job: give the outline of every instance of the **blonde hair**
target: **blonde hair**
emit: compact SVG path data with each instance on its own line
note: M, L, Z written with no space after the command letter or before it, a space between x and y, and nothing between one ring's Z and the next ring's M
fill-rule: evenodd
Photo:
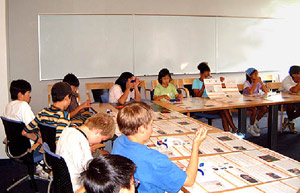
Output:
M101 135L106 136L113 136L115 132L115 125L114 121L112 117L104 113L97 113L97 114L87 119L84 125L90 129L97 129L102 130Z
M146 126L152 121L153 117L153 111L150 106L145 103L141 102L134 102L124 106L119 112L117 116L117 121L119 128L119 129L123 134L127 136L129 135L133 135L137 133L140 126Z

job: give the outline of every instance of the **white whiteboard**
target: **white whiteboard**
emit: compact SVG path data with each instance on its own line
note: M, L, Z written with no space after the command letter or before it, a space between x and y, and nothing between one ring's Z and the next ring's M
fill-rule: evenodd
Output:
M168 68L172 73L181 74L199 73L197 67L199 63L205 61L209 63L212 72L215 72L215 18L201 17L173 16L135 16L134 38L135 44L134 48L135 58L135 75L157 75L162 68Z
M275 70L280 70L281 67L285 62L288 56L283 54L283 50L287 49L284 45L284 35L281 29L284 23L283 20L277 19L265 19L243 18L217 18L217 71L220 72L242 72L251 67L257 68L261 71Z
M71 72L80 78L99 77L105 77L118 76L125 71L133 71L133 27L131 15L39 15L39 42L40 76L40 80L57 79L62 79L67 73Z
M249 67L254 67L261 71L287 71L292 64L300 64L300 29L297 20L245 18L178 16L130 15L39 15L39 56L40 80L60 79L67 73L72 72L81 78L98 77L115 77L126 71L132 72L136 75L157 75L162 68L168 68L172 73L181 74L192 74L199 73L197 66L200 62L205 61L209 63L212 72L243 72Z

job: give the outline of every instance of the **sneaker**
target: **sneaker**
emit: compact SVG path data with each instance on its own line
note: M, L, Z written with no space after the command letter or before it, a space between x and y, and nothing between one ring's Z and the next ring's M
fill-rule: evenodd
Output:
M291 133L296 134L299 132L296 130L295 123L289 123L288 126Z
M282 125L282 129L284 132L287 128L289 124L289 119L287 118L285 118L283 123Z
M259 131L260 133L259 120L255 119L254 125Z
M260 133L256 133L254 129L254 126L252 125L250 125L247 130L247 132L249 132L252 136L257 137L261 136L260 135Z
M50 177L49 173L48 173L44 170L43 166L39 165L38 163L36 167L36 173L35 171L36 175L37 175L41 178L44 179L50 179Z
M253 126L253 130L257 133L260 134L260 128L256 126L258 125L254 124Z

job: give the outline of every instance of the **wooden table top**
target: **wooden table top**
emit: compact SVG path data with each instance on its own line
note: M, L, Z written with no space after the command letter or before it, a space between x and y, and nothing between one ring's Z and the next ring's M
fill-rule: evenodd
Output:
M206 111L210 111L226 109L244 108L258 106L279 105L281 104L296 103L300 102L300 96L292 94L286 93L277 93L278 94L255 95L257 96L245 95L241 95L236 97L220 99L212 99L196 97L183 99L181 104L179 103L173 103L161 101L152 101L155 103L169 109L183 113L193 112Z

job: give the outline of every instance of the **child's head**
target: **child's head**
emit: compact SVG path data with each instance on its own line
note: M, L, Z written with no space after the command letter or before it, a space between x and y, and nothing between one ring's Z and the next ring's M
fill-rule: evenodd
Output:
M171 75L168 69L165 68L161 70L160 71L158 75L158 80L161 85L163 84L165 85L169 84L169 83L172 79Z
M206 78L210 76L210 69L207 62L202 62L197 66L199 67L197 67L200 72L200 75L204 78Z
M125 92L126 88L126 84L128 80L130 81L134 81L135 79L134 75L132 73L128 72L123 72L120 76L115 82L115 84L121 85L120 86L122 90L122 92ZM131 88L134 88L134 83L131 83Z
M30 102L31 98L31 87L30 83L25 80L19 79L20 80L15 80L11 82L10 89L11 99L14 100L19 100L24 101L28 103Z
M104 155L93 159L88 164L86 170L81 173L81 177L83 181L84 186L87 192L88 193L103 193L107 192L120 193L135 193L135 186L134 173L136 169L136 165L129 159L119 155Z
M112 117L104 113L99 113L87 119L84 124L87 128L89 128L91 134L88 136L88 140L90 144L96 144L109 139L112 138L115 132L115 125L114 121Z
M72 90L69 84L65 82L59 82L54 84L51 90L51 95L53 103L60 103L64 108L61 110L65 110L69 105L71 100L70 99L71 93L72 95Z
M246 73L246 80L247 80L251 83L256 79L258 78L258 71L254 68L249 68L245 71Z
M78 79L74 74L70 73L69 73L64 77L63 82L67 82L71 87L73 92L77 92L78 88L80 84L79 80Z
M289 72L290 76L297 82L299 82L300 80L300 66L291 66Z
M119 112L117 116L117 121L119 128L119 129L124 135L129 136L137 134L142 138L142 140L146 141L150 138L152 131L153 110L152 110L150 106L145 103L141 102L134 102L124 106Z

